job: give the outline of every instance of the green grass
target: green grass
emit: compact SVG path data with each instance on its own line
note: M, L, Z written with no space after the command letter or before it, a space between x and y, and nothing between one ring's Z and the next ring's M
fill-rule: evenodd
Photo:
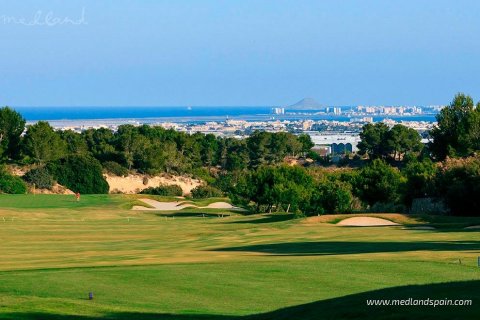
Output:
M477 266L477 258L480 254L480 232L451 229L423 230L407 230L400 227L348 228L306 219L291 219L292 215L233 215L221 218L216 215L206 219L183 212L175 218L152 212L126 210L136 200L133 196L86 196L78 203L61 196L34 196L0 196L0 234L1 242L0 279L0 319L220 319L291 319L354 318L401 319L406 318L475 319L480 311L480 270ZM470 298L474 300L472 307L425 307L421 308L393 307L366 307L366 299L381 297L399 298ZM437 225L458 223L456 219L441 221L432 217ZM87 299L90 290L96 295L92 302ZM63 207L57 208L56 201Z
M92 208L111 208L116 206L125 205L132 201L120 195L82 195L80 201L77 201L74 195L55 195L45 194L33 195L29 194L21 195L12 195L2 194L0 197L0 208L23 209L43 209L66 208L70 209L85 208L91 207Z

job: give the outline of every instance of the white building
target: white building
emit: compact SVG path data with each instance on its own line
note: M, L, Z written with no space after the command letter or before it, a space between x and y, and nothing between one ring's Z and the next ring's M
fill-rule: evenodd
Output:
M312 132L308 132L312 140L316 147L329 147L330 153L337 153L334 151L343 150L350 152L354 152L358 151L357 145L361 140L359 134L348 134L336 133L332 134L324 133Z

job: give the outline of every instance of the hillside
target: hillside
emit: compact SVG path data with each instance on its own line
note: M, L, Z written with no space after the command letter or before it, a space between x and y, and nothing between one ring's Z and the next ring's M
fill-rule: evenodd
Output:
M290 109L317 109L322 107L322 105L312 98L305 98L299 101L294 104L288 106L287 108Z
M157 187L160 185L177 185L181 187L184 195L190 194L191 190L204 183L200 180L181 176L154 176L148 177L144 184L144 175L132 174L122 177L106 174L104 175L109 185L109 193L115 193L134 194L149 187Z

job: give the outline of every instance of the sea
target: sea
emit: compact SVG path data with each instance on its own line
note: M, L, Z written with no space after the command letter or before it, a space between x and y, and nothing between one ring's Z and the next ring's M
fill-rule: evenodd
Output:
M61 121L62 120L86 120L109 119L128 119L146 123L153 122L169 121L174 122L190 122L223 121L227 119L239 119L252 121L277 120L300 120L304 119L319 120L333 120L345 122L351 121L352 118L360 118L364 116L317 114L312 110L297 111L293 115L287 109L285 114L278 115L272 113L272 106L177 106L173 107L165 106L110 106L102 106L98 107L92 106L83 106L79 107L69 106L19 106L13 108L20 113L29 122L33 122L41 120ZM435 114L423 114L425 115L403 116L373 116L374 121L380 121L386 118L398 121L418 121L435 122ZM344 111L351 107L342 107Z

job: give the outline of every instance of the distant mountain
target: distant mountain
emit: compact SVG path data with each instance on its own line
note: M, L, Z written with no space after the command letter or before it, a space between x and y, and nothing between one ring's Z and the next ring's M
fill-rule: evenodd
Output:
M292 109L317 109L322 107L322 105L312 98L304 98L296 103L285 108Z

